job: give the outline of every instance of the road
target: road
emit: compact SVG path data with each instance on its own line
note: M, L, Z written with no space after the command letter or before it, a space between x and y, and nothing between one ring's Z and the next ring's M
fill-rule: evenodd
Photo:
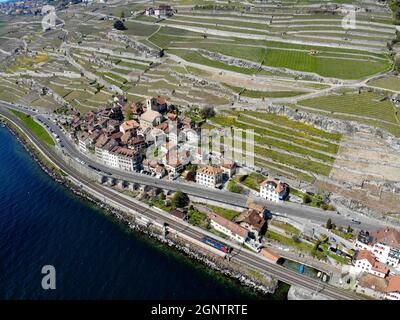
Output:
M56 154L52 148L39 139L28 129L24 125L14 114L0 107L0 114L4 115L22 127L27 135L42 152L55 164L62 170L71 177L79 181L81 185L117 203L121 206L129 208L146 216L160 223L167 223L169 227L181 233L194 239L201 240L208 232L176 219L153 209L150 209L131 200L125 196L111 192L107 187L91 181L75 170L66 165ZM266 273L287 284L301 287L309 290L313 292L318 292L333 300L352 300L360 298L351 293L335 287L291 270L284 267L267 261L261 256L257 254L246 250L228 240L213 235L214 238L233 248L231 260L253 269Z
M0 102L0 107L13 108L36 117L51 127L53 131L59 135L63 142L64 146L64 151L69 154L72 158L79 158L88 164L105 172L111 173L114 178L126 181L163 189L175 191L179 190L193 196L199 197L234 206L245 208L248 198L246 195L234 193L225 190L213 189L207 188L194 183L165 180L134 172L121 171L104 165L93 160L78 150L75 145L67 138L62 130L45 115L39 115L35 112L31 111L8 104ZM347 216L304 205L286 202L280 203L271 202L258 197L253 198L256 202L267 206L268 210L274 215L289 217L296 217L320 225L325 224L328 218L331 218L332 222L338 225L346 226L350 225L354 228L364 229L372 231L387 225L387 222L356 214ZM360 224L353 224L352 219L360 221Z

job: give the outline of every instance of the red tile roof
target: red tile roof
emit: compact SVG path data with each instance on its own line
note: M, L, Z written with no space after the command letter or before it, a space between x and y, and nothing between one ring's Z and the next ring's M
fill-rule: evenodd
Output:
M366 259L371 265L373 271L379 272L384 274L388 274L390 270L389 269L386 265L377 261L374 255L370 251L366 250L360 250L357 255L356 260L361 260Z
M392 276L388 278L388 285L385 291L386 292L400 292L400 275L395 275L397 276Z
M246 237L248 233L248 231L243 227L237 224L218 215L214 213L208 213L207 215L209 219L210 219L220 225L223 226L229 230L233 233L238 235L242 237Z
M166 104L167 103L166 99L160 96L158 96L156 100L158 104Z
M400 232L397 230L393 228L382 228L371 234L374 240L374 242L378 242L382 243L391 247L400 248Z
M283 184L279 181L272 178L267 178L267 179L260 183L259 185L261 186L265 186L266 184L273 185L271 186L275 187L275 192L280 193L285 189L285 185Z

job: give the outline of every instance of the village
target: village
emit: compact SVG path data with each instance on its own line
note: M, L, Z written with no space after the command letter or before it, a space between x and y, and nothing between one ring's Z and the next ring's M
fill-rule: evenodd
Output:
M383 228L371 233L363 230L355 230L349 226L335 226L330 220L323 226L311 234L298 223L290 220L271 216L267 206L263 206L249 200L248 208L244 210L234 210L189 200L188 196L180 191L167 193L152 190L144 196L142 191L140 200L144 201L169 213L177 219L184 220L243 245L277 263L290 251L296 258L308 256L316 261L341 269L341 285L350 287L357 292L374 298L396 300L400 300L400 232L391 228ZM197 184L203 187L229 190L228 184L239 173L250 169L245 166L225 157L223 147L214 141L210 144L210 131L203 128L191 118L187 112L182 112L160 96L148 98L145 104L129 102L122 96L116 96L112 105L97 112L89 112L82 118L78 113L63 119L63 124L79 151L90 156L103 165L126 172L135 172L160 179L181 181ZM290 199L290 188L288 184L271 177L260 182L257 197L268 201L281 203ZM214 110L208 109L199 113L212 115ZM309 251L304 255L305 247Z

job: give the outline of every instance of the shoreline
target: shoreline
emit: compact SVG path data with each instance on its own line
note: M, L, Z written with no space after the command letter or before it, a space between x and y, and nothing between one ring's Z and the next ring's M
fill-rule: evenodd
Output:
M262 298L268 298L273 299L276 293L282 294L281 291L284 286L289 287L287 284L280 282L268 275L262 274L252 275L248 273L253 270L239 270L245 268L233 262L230 262L203 249L189 242L185 239L172 238L164 238L158 229L149 227L145 227L136 223L128 214L105 203L84 191L81 190L65 178L60 170L49 163L38 152L37 148L29 141L27 141L25 133L17 126L4 116L3 118L6 126L38 165L46 173L56 182L61 184L66 187L69 191L99 208L106 214L114 218L130 231L136 232L171 248L182 254L186 257L196 262L200 262L203 267L209 268L223 276L227 277L242 286L246 287ZM264 281L256 280L258 276L262 276Z

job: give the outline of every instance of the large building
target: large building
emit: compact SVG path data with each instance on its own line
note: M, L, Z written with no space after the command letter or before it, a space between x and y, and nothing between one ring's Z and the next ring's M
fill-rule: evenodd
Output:
M391 267L398 269L400 268L399 262L400 258L400 232L393 228L382 228L372 233L362 231L359 233L355 242L355 247L362 250L367 250L373 253L377 260Z
M385 290L386 295L385 298L389 300L400 300L400 275L395 275L397 276L392 276L388 278L388 285Z
M260 191L259 196L267 200L276 202L283 201L287 197L289 193L289 189L288 185L277 180L270 178L267 179L260 183Z
M253 236L254 234L254 238L259 238L265 230L267 223L266 219L264 217L264 213L263 215L264 210L260 211L255 209L249 208L242 212L234 221L238 223L243 227L247 229Z
M163 18L172 16L174 12L170 5L160 4L159 7L151 8L146 9L144 12L145 15L154 16L159 18Z
M140 153L139 153L134 150L112 144L108 145L109 143L102 148L96 148L96 156L98 160L108 166L120 169L126 171L133 171L136 165L141 161L141 157Z
M398 275L385 278L378 277L368 273L362 273L359 278L356 287L356 292L359 293L368 295L377 299L395 300L398 301L400 300L400 276Z
M161 123L163 119L162 115L158 112L150 109L147 109L140 117L140 128L141 126L143 132L148 128L152 128L157 126Z
M214 166L209 165L199 168L196 173L196 182L201 185L212 188L216 188L216 187L220 186L223 180L223 171L221 168Z
M248 236L248 230L245 228L237 224L218 215L214 213L209 213L208 216L209 217L211 226L218 231L228 236L232 239L241 243L243 243L247 240Z
M146 100L147 110L151 110L156 111L162 114L164 114L168 109L168 105L166 99L160 96L155 97L157 98L150 98Z
M354 268L357 273L366 272L384 279L388 275L390 270L386 265L376 260L375 256L370 251L366 250L359 250L354 260Z

